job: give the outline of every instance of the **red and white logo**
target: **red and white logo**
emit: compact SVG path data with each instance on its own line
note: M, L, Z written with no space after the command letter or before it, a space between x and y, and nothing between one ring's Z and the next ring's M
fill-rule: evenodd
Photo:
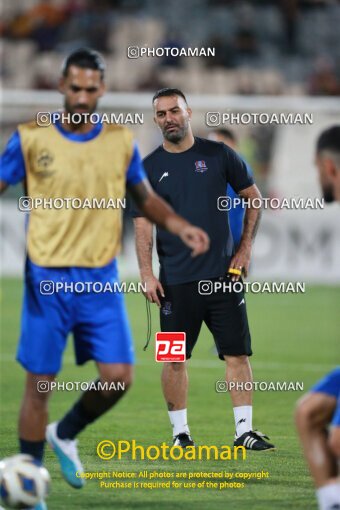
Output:
M157 332L155 336L155 343L156 347L155 358L157 362L184 362L186 359L186 332Z

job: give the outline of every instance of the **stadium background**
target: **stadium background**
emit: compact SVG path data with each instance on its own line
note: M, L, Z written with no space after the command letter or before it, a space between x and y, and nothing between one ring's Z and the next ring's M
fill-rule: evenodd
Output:
M276 112L313 113L313 125L256 125L230 126L239 137L240 151L253 168L256 180L265 197L321 197L313 156L315 140L322 129L339 121L340 67L340 4L336 1L256 1L200 0L159 2L128 0L20 1L14 0L2 6L1 36L2 82L2 148L17 124L32 119L38 111L53 111L61 107L62 97L55 91L61 63L67 53L83 45L102 51L107 61L107 94L100 103L100 111L144 113L144 125L131 126L144 156L161 141L152 119L151 98L155 90L164 86L176 86L183 89L193 110L193 127L195 134L206 137L210 130L205 123L205 112ZM248 305L255 355L252 360L255 380L302 380L307 388L334 365L339 352L340 225L338 203L321 210L265 210L255 246L250 280L306 281L307 293L302 295L248 295ZM156 491L113 492L104 491L89 483L85 493L73 493L63 482L49 452L46 461L53 478L50 508L70 508L105 508L112 503L118 508L151 508L161 501L164 508L188 508L192 502L199 508L225 508L226 501L237 502L237 508L315 508L312 486L298 446L292 420L293 405L299 395L292 393L256 393L255 398L255 424L269 434L278 447L275 456L249 456L245 470L268 470L272 473L270 481L249 483L245 490L224 492ZM23 194L21 186L15 186L1 198L1 269L2 273L1 314L2 379L1 384L2 456L16 452L16 417L22 392L23 372L13 360L19 329L23 268L25 252L24 229L25 214L18 211L17 198ZM152 348L143 353L146 331L145 303L142 296L128 295L126 300L136 342L137 370L135 387L120 407L81 436L81 453L87 470L108 469L95 455L95 443L104 438L137 438L146 445L167 440L170 432L158 382L160 367L153 362ZM189 413L193 437L202 444L230 444L233 432L231 407L225 396L214 392L215 381L223 378L223 365L215 359L209 334L205 328L190 367L191 383ZM127 58L128 46L169 47L216 47L216 58ZM122 278L135 279L138 275L131 220L126 213L123 248L120 260ZM71 345L66 354L61 380L87 380L93 377L93 367L74 369ZM64 411L76 395L61 391L51 399L51 414L54 419ZM184 464L157 462L151 466L156 469L189 470L203 469ZM143 469L142 463L136 468L132 462L125 462L120 469ZM153 309L153 332L158 329L157 311ZM216 463L207 463L203 468L216 470ZM240 465L233 463L227 467L235 472Z

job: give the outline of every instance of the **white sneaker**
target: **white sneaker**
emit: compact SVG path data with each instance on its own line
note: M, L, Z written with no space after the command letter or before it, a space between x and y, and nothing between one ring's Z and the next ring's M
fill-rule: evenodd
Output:
M85 471L79 458L77 448L77 440L65 439L66 440L60 439L57 435L57 428L58 422L53 422L46 427L46 439L51 448L53 449L59 461L62 473L66 481L74 488L81 488L84 486L85 482L83 478L78 476Z

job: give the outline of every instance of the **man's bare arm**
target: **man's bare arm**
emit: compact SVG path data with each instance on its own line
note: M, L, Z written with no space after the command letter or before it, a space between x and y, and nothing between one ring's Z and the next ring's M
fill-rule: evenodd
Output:
M248 243L252 244L256 236L258 229L262 213L261 209L262 201L262 197L260 192L255 184L241 191L239 194L243 199L249 200L249 206L247 205L245 213L243 231L241 239L241 242ZM253 200L256 207L251 206Z
M261 208L258 206L261 204L262 198L261 194L256 185L255 184L239 192L239 195L243 198L249 201L245 213L243 231L239 247L230 264L230 268L238 269L242 271L245 277L247 276L249 269L251 256L252 244L255 238L258 228L261 216ZM239 279L239 276L235 275L231 278L235 281ZM256 199L256 208L254 201L254 206L252 206L252 200Z
M153 275L152 261L153 239L153 224L147 219L143 217L134 218L135 235L136 249L141 279L146 285L146 290L145 295L148 300L155 303L160 307L161 305L159 297L159 294L164 297L164 290L159 280Z
M136 247L138 262L142 279L144 280L146 276L147 277L153 274L152 265L153 236L153 226L151 222L143 217L138 217L134 219Z

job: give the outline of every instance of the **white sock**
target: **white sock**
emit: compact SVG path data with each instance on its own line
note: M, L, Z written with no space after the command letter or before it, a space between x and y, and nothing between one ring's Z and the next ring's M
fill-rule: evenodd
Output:
M252 408L251 404L246 406L239 406L233 408L234 413L235 425L236 437L240 436L246 432L252 430Z
M319 488L316 490L316 494L320 510L328 510L332 509L333 505L340 505L340 483L332 483Z
M169 416L171 424L173 428L173 437L174 437L181 433L185 433L190 434L190 431L187 422L187 409L181 409L183 410L172 411L168 411Z

